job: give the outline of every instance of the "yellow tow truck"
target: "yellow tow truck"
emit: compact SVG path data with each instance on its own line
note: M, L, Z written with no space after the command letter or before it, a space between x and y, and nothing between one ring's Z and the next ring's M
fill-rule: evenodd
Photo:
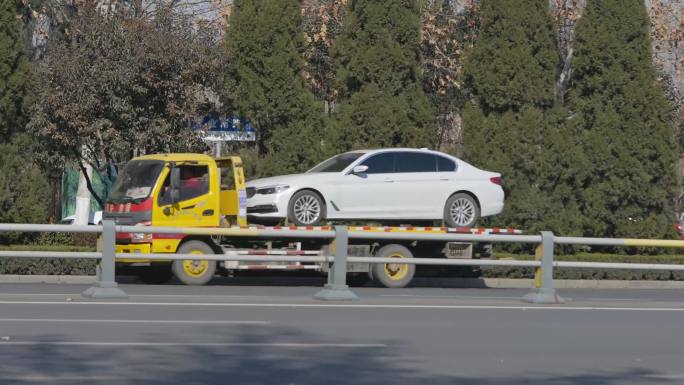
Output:
M242 160L236 156L214 158L203 154L181 153L147 155L134 158L125 165L109 195L104 212L104 218L114 220L118 225L141 226L167 226L191 228L247 227L247 198ZM116 253L131 256L117 259L118 266L136 267L143 281L150 283L164 283L174 276L185 284L196 285L206 284L218 273L248 269L312 270L327 271L328 264L298 263L243 263L235 261L182 260L154 261L136 258L136 254L160 253L200 254L221 254L228 250L232 252L241 251L247 254L314 255L323 253L329 241L315 241L305 237L300 240L290 238L282 240L236 237L176 234L117 233ZM411 258L416 254L422 257L473 258L473 243L424 242L388 243L387 242L350 243L348 255L404 258ZM371 277L387 287L404 287L414 278L415 264L349 264L348 271L358 277ZM463 231L438 227L384 227L356 226L349 229L359 231L395 231L441 233ZM308 228L302 230L317 230Z
M104 218L114 220L118 225L193 227L223 227L247 225L245 181L241 157L233 156L215 158L202 154L182 153L149 155L137 157L128 162L119 176L108 198L104 212ZM135 254L162 253L212 253L221 251L209 237L174 234L117 233L117 253L131 254L131 258L117 260L120 264L143 265L148 269L140 269L142 279L151 282L161 282L170 278L169 263L175 275L182 281L189 284L204 284L215 274L216 264L205 261L154 262L135 258Z

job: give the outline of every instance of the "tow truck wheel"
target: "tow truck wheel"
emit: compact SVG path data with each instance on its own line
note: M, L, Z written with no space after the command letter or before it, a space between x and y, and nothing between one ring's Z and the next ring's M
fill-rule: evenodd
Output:
M213 277L216 271L216 261L201 260L175 260L172 264L172 269L175 276L183 283L187 285L203 285L208 283ZM178 250L177 254L214 254L213 250L207 243L200 241L189 241L181 245Z
M384 286L388 288L402 288L407 286L412 280L415 274L416 268L415 264L405 264L397 263L395 264L372 264L371 269L372 277ZM384 246L374 255L379 258L391 258L404 259L413 258L412 253L405 246L393 244Z

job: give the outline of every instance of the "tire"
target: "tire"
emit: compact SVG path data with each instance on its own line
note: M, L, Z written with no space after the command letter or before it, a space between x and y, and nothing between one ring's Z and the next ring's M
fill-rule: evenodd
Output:
M470 195L463 193L455 193L446 202L444 209L444 220L448 227L473 227L480 216L480 209L476 200Z
M372 264L371 269L371 273L372 277L385 287L390 288L402 288L407 286L412 280L415 274L416 268L415 264ZM405 247L400 245L392 244L383 247L374 255L379 258L413 258L412 253Z
M322 224L326 217L326 209L324 201L319 194L310 190L301 190L294 194L290 200L288 207L288 218L291 223L298 226L316 226Z
M173 274L183 283L187 285L205 285L211 280L216 272L216 261L200 260L175 260L172 264ZM181 254L215 254L213 249L206 242L194 240L182 244L176 253Z
M173 273L171 268L171 264L163 263L156 264L152 264L151 266L141 267L142 271L139 272L139 277L143 283L148 284L155 284L155 285L168 283L167 282L173 277Z

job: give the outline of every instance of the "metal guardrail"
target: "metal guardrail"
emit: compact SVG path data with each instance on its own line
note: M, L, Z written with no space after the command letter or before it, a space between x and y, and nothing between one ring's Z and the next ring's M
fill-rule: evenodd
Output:
M509 242L538 244L536 261L427 258L414 258L402 259L400 264L461 266L511 266L535 268L536 287L522 299L532 303L556 304L565 302L553 289L553 268L637 269L642 270L675 270L684 271L684 264L645 264L554 261L554 244L622 246L667 247L684 248L684 241L675 240L625 239L569 237L556 237L553 233L544 231L539 235L469 234L442 233L348 231L347 226L335 226L330 230L310 230L262 228L192 228L129 226L118 226L107 220L96 226L24 224L0 224L0 232L76 232L102 233L102 250L98 252L48 252L26 251L0 251L0 257L41 258L84 258L99 259L96 284L82 293L83 297L98 298L127 298L127 294L119 288L115 280L115 258L128 258L158 260L178 260L197 259L197 254L115 254L116 232L139 233L228 236L270 238L297 238L330 239L332 255L249 255L229 251L224 254L203 255L202 260L223 261L295 262L330 263L327 285L313 297L323 300L353 300L358 298L346 285L347 263L398 264L397 258L355 257L346 256L349 239L400 241L434 241Z

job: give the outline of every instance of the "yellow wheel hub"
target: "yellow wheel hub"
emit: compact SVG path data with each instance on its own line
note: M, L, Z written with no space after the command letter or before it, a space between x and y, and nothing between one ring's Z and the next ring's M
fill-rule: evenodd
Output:
M409 265L405 264L384 264L384 272L387 277L393 280L401 280L406 277L409 271ZM388 257L391 258L396 258L400 259L405 257L400 254L394 254Z
M196 277L201 277L208 270L209 266L209 261L205 260L183 260L183 269L185 273L189 276ZM203 254L202 251L194 250L189 253L192 254Z

